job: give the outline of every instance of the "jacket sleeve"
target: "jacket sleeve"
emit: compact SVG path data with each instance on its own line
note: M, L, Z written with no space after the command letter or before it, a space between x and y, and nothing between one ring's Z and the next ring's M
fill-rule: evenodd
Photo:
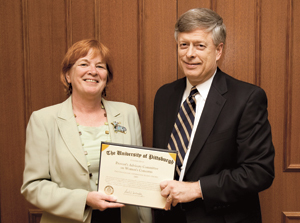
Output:
M23 175L23 184L21 188L21 192L30 203L41 209L54 215L79 221L85 221L89 214L91 208L86 208L86 198L89 191L82 189L70 189L61 187L55 182L51 181L51 175L49 157L50 150L49 145L49 139L51 132L47 130L45 118L39 115L40 113L34 112L29 121L26 132L25 164L25 167Z
M248 196L255 195L259 192L268 188L272 184L274 177L274 148L272 143L271 128L268 120L267 103L267 99L264 91L257 87L248 98L238 123L237 122L236 145L236 164L233 168L223 169L218 173L201 177L200 180L205 205L208 210L218 207L228 207L232 203L237 202ZM227 148L230 150L235 150L233 149Z
M141 146L143 146L142 135L141 126L139 116L136 108L134 106L134 125L135 135L136 141L136 145Z

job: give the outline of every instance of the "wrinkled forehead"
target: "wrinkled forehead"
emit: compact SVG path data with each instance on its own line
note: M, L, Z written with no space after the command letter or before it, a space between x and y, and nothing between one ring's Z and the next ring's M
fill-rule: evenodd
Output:
M177 41L187 40L200 41L204 40L209 41L211 40L212 42L212 32L208 31L205 29L198 28L190 31L180 32L179 32L177 37Z
M178 36L181 34L187 34L196 32L197 30L201 30L202 32L208 34L206 35L212 34L212 30L206 27L198 26L193 26L189 28L190 29L180 30L182 31L178 30L175 32L175 38L177 38L176 40L178 41Z

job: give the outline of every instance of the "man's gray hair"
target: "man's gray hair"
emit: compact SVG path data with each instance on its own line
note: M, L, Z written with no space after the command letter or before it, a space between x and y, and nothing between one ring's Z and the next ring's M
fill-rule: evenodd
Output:
M217 46L221 43L225 44L226 38L226 28L224 23L222 17L215 12L209 9L203 8L194 8L196 9L191 9L180 16L180 17L175 25L175 38L177 42L178 40L178 34L182 32L189 32L194 30L198 28L203 29L207 32L213 33L212 34L212 38L215 45L216 46Z

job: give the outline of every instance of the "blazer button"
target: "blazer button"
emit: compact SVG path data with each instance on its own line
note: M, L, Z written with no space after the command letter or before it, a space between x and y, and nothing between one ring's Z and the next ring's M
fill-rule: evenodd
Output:
M106 129L105 134L109 134L109 131L107 130Z

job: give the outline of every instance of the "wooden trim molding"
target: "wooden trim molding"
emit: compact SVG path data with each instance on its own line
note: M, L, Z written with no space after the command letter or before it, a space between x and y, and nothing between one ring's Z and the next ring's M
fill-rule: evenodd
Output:
M144 33L144 18L145 14L144 10L145 8L145 4L144 0L138 0L138 8L137 6L138 14L138 28L137 32L138 48L137 56L138 56L137 60L138 72L138 93L139 91L138 98L138 108L140 116L143 116L143 109L139 109L142 108L142 100L140 95L143 94L144 94L143 79L143 72L144 68L143 66L142 59L144 51L143 45L143 41L142 41Z
M72 0L65 0L65 5L66 9L65 7L66 13L66 33L67 41L66 39L67 43L66 45L68 50L72 45L73 43L72 34L73 36L72 29Z
M30 115L32 111L31 98L31 87L30 66L30 57L29 36L29 28L28 7L28 0L22 0L22 14L23 44L23 68L24 88L24 93L25 113L25 117L26 123L25 121L26 124L29 119Z
M100 41L101 34L100 33L100 27L101 23L100 18L100 5L101 5L99 0L94 0L95 16L95 39L99 41Z
M289 220L300 220L300 212L282 212L282 223L288 223Z
M28 215L29 223L39 223L41 219L42 213L43 213L42 210L38 209L29 209L28 211Z
M217 11L217 0L211 0L210 2L211 10L216 11Z
M292 152L291 135L292 135L291 131L292 125L291 127L292 121L292 98L293 78L292 69L293 63L292 65L293 45L293 32L294 34L293 25L293 15L294 17L293 8L293 0L289 0L287 3L287 19L286 42L286 70L285 83L284 98L286 99L284 103L285 103L284 107L285 107L284 120L285 125L284 126L284 134L283 143L284 141L283 167L285 172L300 172L300 164L292 164L291 161Z
M255 58L254 65L255 63L254 70L255 68L254 73L254 83L259 86L261 85L261 54L262 50L261 45L261 0L256 0L255 5L256 3L255 14Z

